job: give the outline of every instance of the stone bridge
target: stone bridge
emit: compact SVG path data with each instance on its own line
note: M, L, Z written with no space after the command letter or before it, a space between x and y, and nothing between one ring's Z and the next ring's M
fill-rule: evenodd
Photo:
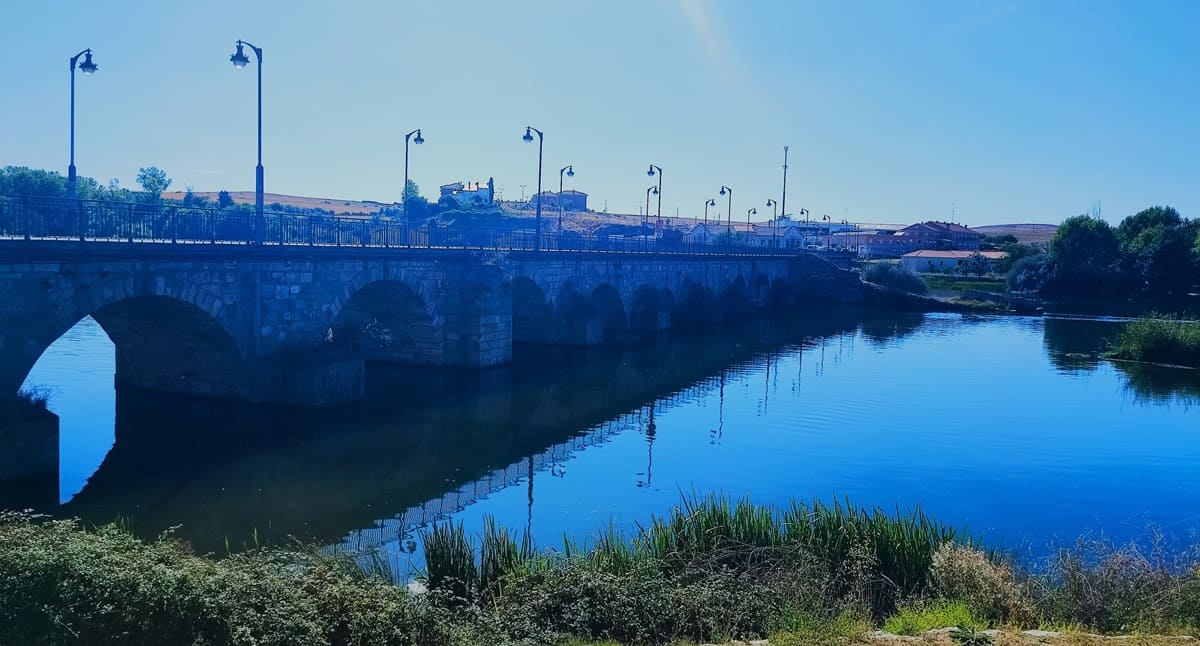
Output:
M146 244L99 248L82 244L5 242L0 248L0 389L14 394L46 348L85 316L95 318L116 345L117 383L139 389L288 405L323 406L354 400L364 393L367 361L451 368L484 368L509 362L514 343L584 346L646 337L674 327L708 324L741 317L768 307L790 308L810 300L856 301L862 298L861 281L817 256L708 255L679 253L497 252L440 249L264 248Z

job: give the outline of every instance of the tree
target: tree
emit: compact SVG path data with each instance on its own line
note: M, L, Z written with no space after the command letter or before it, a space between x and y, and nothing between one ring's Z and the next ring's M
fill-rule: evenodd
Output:
M962 263L957 269L960 274L966 275L981 276L991 272L993 267L993 262L979 252L975 252Z
M421 197L417 183L409 178L403 191L403 201L407 202L414 199L418 199Z
M1193 241L1189 227L1158 224L1142 230L1125 248L1124 263L1127 271L1139 290L1157 296L1167 296L1186 293L1193 283Z
M0 169L0 194L8 194L41 197L59 197L64 195L66 190L66 179L57 172L14 166L7 166Z
M234 205L234 201L229 191L227 190L222 190L218 192L218 206L222 209L228 208Z
M1153 206L1126 218L1121 222L1117 230L1117 235L1123 247L1131 243L1144 231L1157 226L1174 227L1182 226L1184 222L1178 211L1169 206Z
M1057 293L1087 294L1094 295L1113 291L1114 279L1119 276L1120 246L1116 235L1111 226L1103 220L1087 215L1079 215L1065 220L1049 244L1049 254L1053 264L1052 281L1046 288Z
M142 186L143 190L152 201L158 201L162 194L170 185L172 180L168 177L164 171L154 166L139 168L136 180L138 184Z
M1041 252L1033 246L1020 243L1004 244L1001 248L1007 255L1003 258L997 260L994 264L994 271L1001 274L1006 274L1020 259L1037 255Z

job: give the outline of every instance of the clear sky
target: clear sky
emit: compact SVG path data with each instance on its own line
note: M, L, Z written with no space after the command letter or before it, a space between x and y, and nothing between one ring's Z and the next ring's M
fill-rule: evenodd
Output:
M398 201L403 177L403 133L421 127L427 143L412 150L410 175L428 196L450 181L495 179L507 199L535 190L537 149L520 141L526 124L546 131L543 187L557 190L558 168L574 163L576 175L567 186L587 192L595 209L634 213L644 202L649 162L664 167L663 215L696 215L724 183L732 187L735 219L779 196L783 145L791 145L787 207L866 223L956 218L963 223L1054 222L1100 205L1111 222L1150 204L1174 204L1186 217L1200 215L1200 1L853 2L672 0L357 2L141 2L115 0L102 2L5 2L0 50L0 163L66 170L68 151L68 58L85 47L93 48L99 73L77 79L77 165L81 174L132 186L139 165L158 165L176 181L172 188L253 190L255 159L255 70L235 71L228 58L238 37L264 47L264 160L267 192Z

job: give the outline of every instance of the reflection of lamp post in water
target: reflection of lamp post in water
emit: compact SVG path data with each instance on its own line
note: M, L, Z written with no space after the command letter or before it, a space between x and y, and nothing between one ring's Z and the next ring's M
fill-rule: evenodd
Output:
M638 482L638 487L650 487L652 482L653 447L656 436L655 409L656 402L651 402L649 410L649 417L646 429L646 437L648 448L648 459L645 482Z
M525 537L530 540L531 536L532 509L534 498L534 466L533 457L529 456L527 459L528 474L527 511L527 526L525 532Z

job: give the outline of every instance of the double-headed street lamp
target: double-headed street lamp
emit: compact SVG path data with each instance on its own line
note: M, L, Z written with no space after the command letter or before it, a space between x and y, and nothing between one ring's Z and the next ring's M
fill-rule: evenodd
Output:
M409 132L405 136L405 152L404 175L404 186L402 192L402 208L406 218L408 214L407 207L407 200L408 196L407 187L409 175L409 142L411 137L413 143L420 145L425 143L419 128Z
M728 195L727 216L727 233L732 237L731 219L732 209L732 189L726 186L722 186L720 190L720 195Z
M648 219L649 207L650 195L653 194L660 195L660 192L656 185L652 185L647 189L646 194L646 199L645 216L643 219L643 225L645 225Z
M767 206L773 206L774 208L772 219L772 247L776 246L776 238L778 218L778 203L772 198L768 198L767 203L766 201Z
M536 132L538 136L539 147L538 164L538 177L536 199L536 224L535 233L534 250L540 250L541 242L542 223L541 219L542 201L542 161L544 138L544 132L530 126L527 126L523 139L527 143L531 143L533 139L532 133Z
M70 72L71 76L70 95L70 158L68 170L68 195L73 198L76 193L76 171L74 150L75 144L75 71L79 57L84 56L85 60L77 65L86 77L92 75L99 67L92 61L92 50L88 48L70 58Z
M237 50L230 56L230 60L236 69L242 69L250 62L243 49L244 46L250 47L254 52L258 63L258 160L256 168L256 245L262 246L264 237L264 224L263 207L264 197L263 193L264 173L262 161L262 49L250 43L239 39L236 43Z
M563 192L563 184L564 172L566 176L574 176L573 165L568 165L560 169L560 188L557 199L559 208L559 212L558 229L560 237L562 233L562 224L563 206L562 202Z
M653 177L657 169L658 178L657 191L658 199L656 220L661 220L661 203L662 173L662 168L653 164L649 164L647 175Z

